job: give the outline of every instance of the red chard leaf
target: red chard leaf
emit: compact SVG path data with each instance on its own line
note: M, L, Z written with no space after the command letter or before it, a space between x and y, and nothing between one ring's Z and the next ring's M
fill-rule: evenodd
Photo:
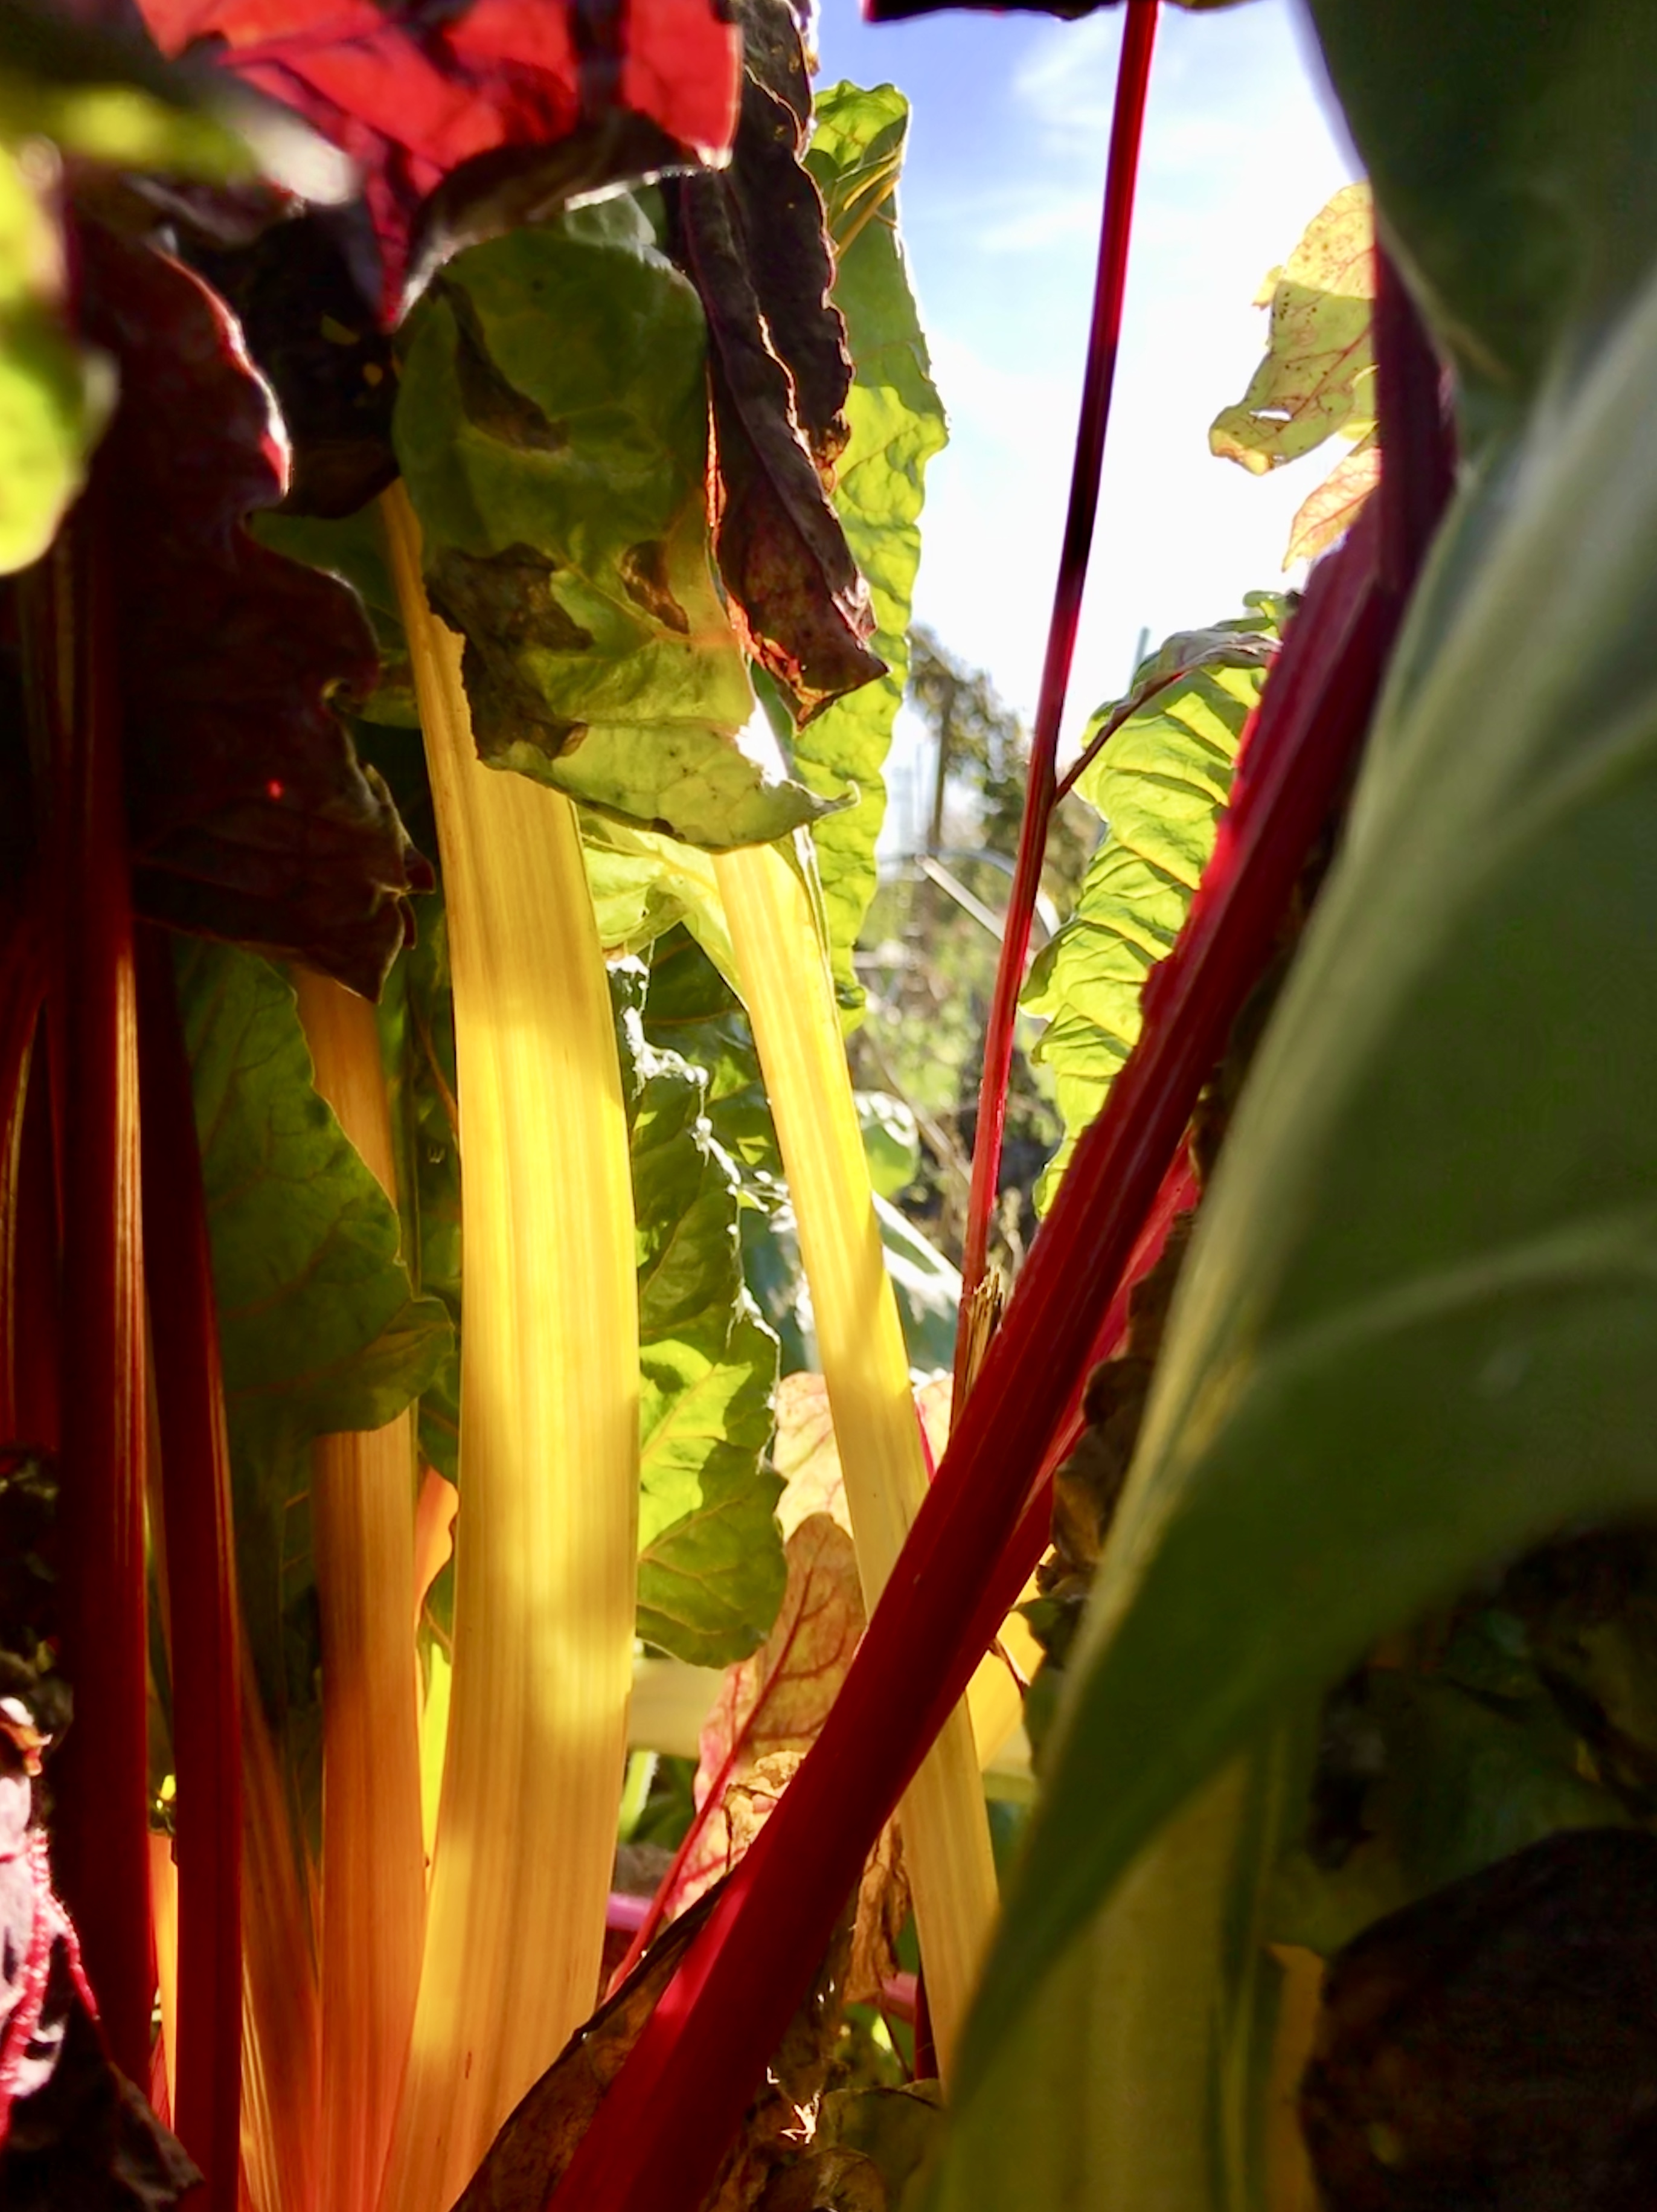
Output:
M347 586L258 545L240 526L248 509L274 504L285 489L286 459L263 386L250 368L234 323L206 285L176 262L86 224L82 234L83 328L118 360L123 399L95 463L116 530L117 614L135 903L153 920L300 958L371 996L410 931L408 894L431 884L376 771L361 765L330 700L371 691L379 669L365 614Z
M385 300L388 311L428 275L443 252L565 203L578 191L724 158L733 129L739 42L711 0L625 0L613 9L590 0L477 0L440 8L392 0L139 0L153 34L169 54L204 39L220 41L219 58L256 87L294 108L359 163L385 262ZM445 196L433 217L422 207L442 187ZM525 170L531 180L515 192L506 185Z

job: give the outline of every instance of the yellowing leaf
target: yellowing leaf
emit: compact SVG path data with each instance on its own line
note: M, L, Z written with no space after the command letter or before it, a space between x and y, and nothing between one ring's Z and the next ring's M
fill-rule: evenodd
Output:
M1271 293L1269 347L1241 403L1223 410L1210 429L1211 451L1261 475L1311 451L1333 434L1360 437L1372 428L1374 366L1370 327L1374 295L1374 219L1370 188L1362 184L1344 187L1315 217L1278 276Z
M1294 517L1284 567L1319 557L1352 526L1369 496L1380 482L1381 455L1373 430L1338 462L1320 486L1302 503Z
M790 1775L814 1740L845 1678L865 1620L855 1553L849 1534L826 1513L816 1513L797 1528L786 1545L787 1586L775 1626L759 1651L728 1669L719 1700L703 1729L695 1793L699 1814L710 1806L675 1874L663 1905L671 1913L680 1913L731 1869L766 1818Z

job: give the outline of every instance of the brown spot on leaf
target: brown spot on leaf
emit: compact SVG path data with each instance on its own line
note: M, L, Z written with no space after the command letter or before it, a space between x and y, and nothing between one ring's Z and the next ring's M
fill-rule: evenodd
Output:
M473 302L463 286L442 281L435 288L452 317L456 331L455 369L464 410L472 424L498 442L527 453L556 453L569 446L569 433L547 416L538 404L512 384L492 359Z
M625 587L630 598L662 626L682 635L689 635L690 626L688 615L673 595L668 579L665 544L659 538L638 542L624 552L619 563Z

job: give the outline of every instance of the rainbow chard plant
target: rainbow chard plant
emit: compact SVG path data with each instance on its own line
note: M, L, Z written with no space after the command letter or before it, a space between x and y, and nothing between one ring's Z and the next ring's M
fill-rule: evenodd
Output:
M0 2203L293 2212L1368 2212L1651 2202L1657 1903L1657 1274L1652 945L1657 30L1618 2L1308 0L1307 16L1369 178L1320 214L1274 278L1267 356L1211 442L1257 474L1338 436L1349 448L1295 520L1306 584L1167 640L1058 764L1120 341L1158 0L1127 0L1076 465L987 1037L961 1277L878 1195L847 1056L917 571L925 468L945 434L895 220L907 107L895 88L818 84L790 0L13 2L0 46ZM1022 1020L1065 1126L1011 1290L990 1269L1009 1079ZM1075 791L1104 822L1068 915L1029 957L1054 806ZM986 1788L1035 1802L1000 1877Z

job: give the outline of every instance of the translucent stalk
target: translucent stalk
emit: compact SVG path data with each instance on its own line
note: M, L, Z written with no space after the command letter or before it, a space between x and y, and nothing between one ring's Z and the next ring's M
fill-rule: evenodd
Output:
M572 807L560 794L477 762L460 676L460 641L429 614L421 578L417 522L399 486L385 502L393 568L420 699L443 866L454 988L464 1190L464 1324L452 1699L418 2010L384 2202L390 2212L447 2212L501 2120L594 2005L624 1763L634 1612L639 1382L633 1217L626 1124L607 984Z
M763 847L719 855L717 874L792 1198L867 1607L871 1613L928 1486L926 1463L897 1309L886 1271L829 969L806 886L778 849ZM936 2049L946 2079L996 1911L996 1885L973 1729L963 1705L950 1716L902 1801L901 1815Z
M407 1411L378 1431L323 1437L313 1446L313 1524L323 1650L324 1772L320 1945L321 2022L320 2202L323 2212L362 2212L378 2200L419 1990L426 1900L416 1678L410 1617L398 1595L415 1586L415 1465L412 1413ZM299 969L293 979L319 1089L367 1164L395 1203L391 1122L373 1011L367 1002L329 979Z
M244 1989L242 2167L252 2212L316 2212L318 2199L319 2030L316 1974L304 1881L276 1753L259 1701L252 1656L243 1637L240 1670L245 1814L241 1891Z

